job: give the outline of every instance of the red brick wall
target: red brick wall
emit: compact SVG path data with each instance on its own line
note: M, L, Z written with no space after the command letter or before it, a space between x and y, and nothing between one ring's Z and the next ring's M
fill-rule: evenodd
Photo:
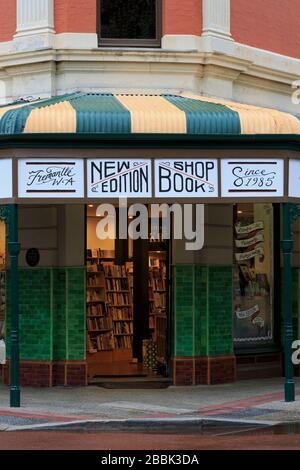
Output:
M55 27L56 33L70 32L87 33L96 33L96 0L55 0L54 3Z
M299 0L250 0L233 0L231 3L231 30L234 40L255 47L268 50L288 56L300 58L300 7Z
M163 35L170 34L199 35L201 35L202 29L202 0L162 0L163 8Z
M177 34L200 35L202 30L202 0L163 0L163 34ZM55 0L55 29L57 33L68 32L96 32L96 0Z
M0 0L0 42L4 42L12 40L13 36L16 31L16 0Z

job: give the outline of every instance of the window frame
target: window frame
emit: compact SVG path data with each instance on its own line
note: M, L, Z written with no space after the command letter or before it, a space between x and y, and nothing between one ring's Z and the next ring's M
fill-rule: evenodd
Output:
M98 43L98 47L121 47L156 48L161 48L162 26L162 0L156 0L156 39L134 39L112 38L101 38L101 0L97 0L97 27Z

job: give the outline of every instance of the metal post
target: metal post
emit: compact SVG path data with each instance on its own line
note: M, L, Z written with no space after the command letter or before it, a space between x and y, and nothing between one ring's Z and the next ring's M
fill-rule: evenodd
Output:
M10 407L20 407L19 364L19 302L18 289L19 285L18 280L18 258L20 251L20 245L18 241L18 206L13 204L8 207L8 231L8 250L10 258L11 286L10 298L11 302L11 330L10 339L11 343L10 346L11 350L10 355Z
M282 248L284 263L284 309L284 349L285 371L285 401L288 402L295 401L295 390L294 373L292 359L293 325L292 324L292 282L291 259L293 244L291 229L292 215L292 208L290 203L283 203L283 239L281 244Z

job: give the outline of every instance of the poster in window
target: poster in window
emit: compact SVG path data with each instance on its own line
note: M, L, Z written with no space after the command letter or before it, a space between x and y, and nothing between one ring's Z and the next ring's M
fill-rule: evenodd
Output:
M236 204L236 216L234 226L234 310L233 314L234 336L234 346L252 346L272 343L274 338L273 327L273 209L272 204Z

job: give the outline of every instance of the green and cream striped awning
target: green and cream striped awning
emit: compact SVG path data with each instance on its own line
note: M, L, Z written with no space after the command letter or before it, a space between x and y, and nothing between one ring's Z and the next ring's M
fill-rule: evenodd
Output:
M290 114L272 109L243 104L184 93L178 95L164 94L159 95L87 93L78 92L52 98L27 102L23 101L0 107L0 135L34 134L38 133L115 134L176 134L199 135L245 135L268 134L300 134L300 116Z

